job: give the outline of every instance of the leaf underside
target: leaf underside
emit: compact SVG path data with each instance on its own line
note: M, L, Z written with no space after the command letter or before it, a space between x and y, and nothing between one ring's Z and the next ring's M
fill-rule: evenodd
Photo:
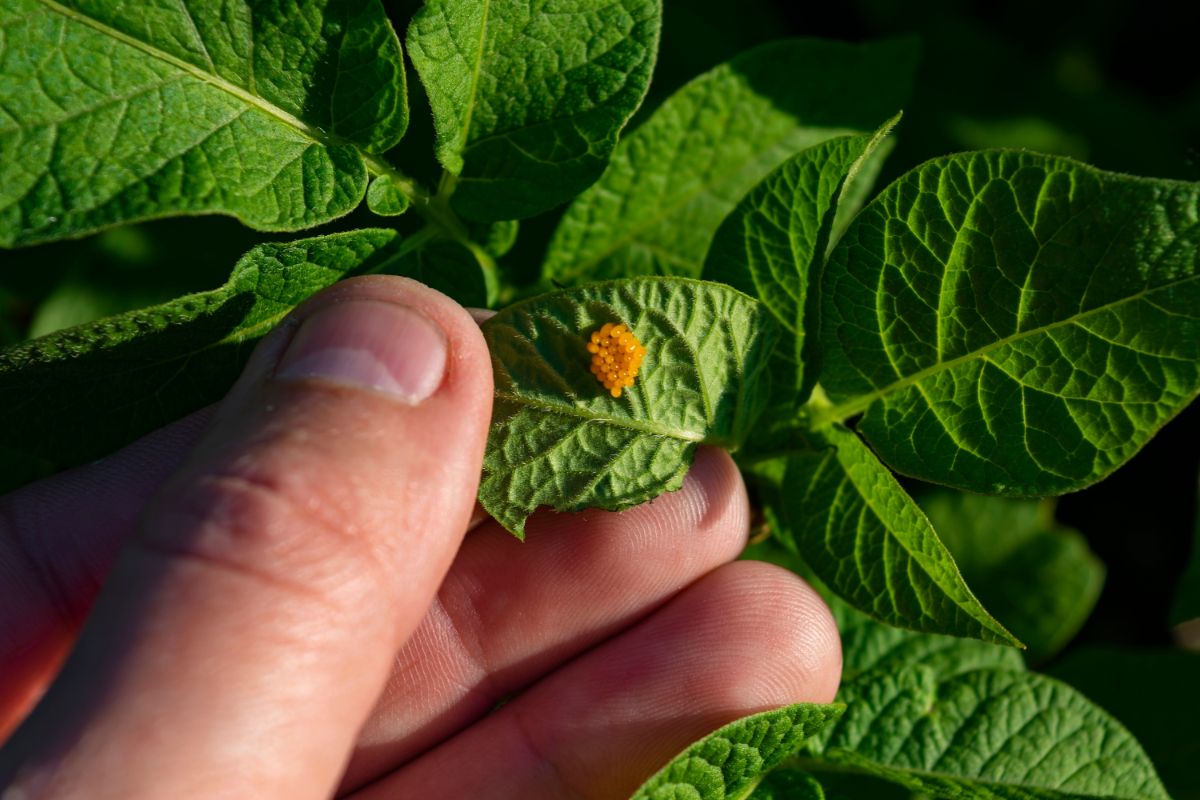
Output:
M844 709L836 705L799 704L740 719L721 728L692 745L652 777L633 795L632 800L675 800L680 797L698 800L720 800L745 797L768 772L839 716Z
M969 590L954 561L915 502L855 434L839 425L812 434L815 448L789 456L781 494L782 516L787 529L780 534L789 538L810 567L830 589L858 609L883 622L911 630L974 637L986 641L1020 646L1020 642L989 614Z
M680 486L697 444L710 443L734 449L743 439L760 410L766 388L761 371L778 333L768 314L757 302L726 286L686 279L650 278L606 283L545 295L507 308L482 325L491 352L496 389L493 417L479 497L483 507L512 532L522 536L525 518L541 504L572 511L590 508L623 509ZM606 322L627 324L648 351L636 382L618 398L612 397L590 371L591 356L586 349L587 337Z
M188 0L119 4L98 0L6 0L0 12L0 202L0 246L11 247L79 235L122 222L183 213L225 213L261 230L297 230L346 214L362 199L368 178L362 152L382 152L401 138L408 120L401 49L379 0L267 2Z

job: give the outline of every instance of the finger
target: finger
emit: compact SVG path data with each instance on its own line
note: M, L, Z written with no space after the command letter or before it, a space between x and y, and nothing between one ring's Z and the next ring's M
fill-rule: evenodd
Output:
M17 663L40 662L37 652L62 650L72 637L63 638L63 631L76 629L89 609L122 541L132 532L134 523L147 501L180 465L204 432L216 407L211 405L148 434L106 458L56 474L0 497L0 741L4 740L6 709L11 709L10 695L18 694ZM494 310L466 309L478 324L495 315ZM471 519L472 529L488 516L477 503Z
M207 426L215 407L209 407L152 433L104 460L56 475L0 497L0 741L4 740L44 690L66 653L109 570L121 542L128 536L142 507L191 450Z
M63 797L238 796L321 797L333 790L355 734L381 689L396 649L419 624L467 525L477 486L491 403L490 361L478 329L467 313L443 296L409 280L378 278L347 282L322 294L261 344L189 461L151 505L135 536L125 545L64 672L0 758L0 785L19 768L14 785ZM130 752L154 770L128 770Z
M128 538L143 507L192 450L211 419L216 406L209 406L147 435L105 459L60 473L0 497L0 742L4 741L37 701L57 671L107 575L121 543ZM468 528L476 527L488 517L477 503ZM496 312L478 309L467 311L480 324Z
M817 594L792 573L768 564L744 561L724 566L696 583L649 619L557 671L470 729L354 796L359 800L399 797L578 798L627 797L645 779L693 741L735 718L794 702L829 702L835 695L842 663L836 628L827 609Z
M737 557L746 543L749 509L740 473L725 451L701 448L681 490L621 513L539 514L530 519L523 545L493 522L468 537L423 624L398 655L387 690L363 730L341 788L355 788L423 752L493 709L498 701L645 616L702 575Z

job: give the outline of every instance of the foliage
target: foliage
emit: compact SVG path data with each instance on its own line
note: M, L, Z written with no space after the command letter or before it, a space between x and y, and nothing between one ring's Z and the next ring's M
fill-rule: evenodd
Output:
M755 791L758 784L773 768L841 715L844 709L836 705L799 704L740 719L721 728L689 747L648 780L633 796L632 800L664 800L686 796L705 800L732 797L772 797L779 787L766 791ZM792 787L813 794L811 784ZM800 793L801 798L811 795ZM796 796L795 791L786 796Z
M808 38L758 43L666 94L649 86L660 48L675 54L660 0L428 0L407 19L377 0L189 0L131 5L97 0L6 0L0 17L0 246L8 248L100 235L32 250L73 254L64 270L38 269L37 256L7 255L0 290L0 482L6 488L100 456L223 395L257 339L312 293L352 274L412 275L466 304L500 308L483 326L496 378L495 409L479 499L516 536L536 507L622 509L679 487L699 443L734 450L770 529L770 539L747 552L799 571L824 590L844 636L846 675L838 707L795 706L738 721L692 746L641 789L638 797L839 797L847 774L941 797L1167 797L1139 741L1092 701L1109 704L1159 756L1195 732L1163 742L1130 704L1086 685L1098 658L1061 673L1088 695L1025 667L1055 658L1087 623L1105 581L1105 565L1043 499L1093 485L1127 462L1200 393L1200 184L1104 171L1074 160L1080 140L1053 125L952 119L946 129L984 149L932 158L897 175L886 164L917 67L918 43L894 38L854 45ZM226 215L259 232L291 233L335 222L317 235L248 238L226 224L211 252L248 248L222 287L207 271L186 287L187 250L156 239L169 227L117 227L168 215ZM627 324L648 351L635 385L613 398L590 372L585 338L606 322ZM131 269L110 285L94 282L96 262L133 265L154 247L175 256L175 276ZM1176 621L1197 615L1196 557L1175 602ZM546 245L539 275L523 277L514 265L531 252L527 240ZM1004 148L1026 130L1058 155ZM1169 678L1179 667L1173 653L1143 662ZM1173 792L1195 789L1173 770L1162 772ZM406 53L420 81L406 78Z
M544 295L506 308L483 324L496 382L493 417L479 498L485 509L511 531L522 536L525 517L544 504L563 510L581 510L598 505L620 510L680 486L697 445L704 442L734 449L744 440L766 397L765 365L777 337L760 304L726 286L679 278L645 278L600 284ZM612 397L591 372L585 337L606 323L625 322L648 343L646 374L618 398Z

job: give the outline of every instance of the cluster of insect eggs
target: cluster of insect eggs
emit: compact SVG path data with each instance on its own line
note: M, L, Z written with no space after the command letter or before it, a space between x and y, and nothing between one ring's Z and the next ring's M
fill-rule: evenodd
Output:
M647 350L625 324L606 323L597 331L593 332L587 345L587 350L593 354L591 371L608 390L614 398L619 398L623 388L632 387Z

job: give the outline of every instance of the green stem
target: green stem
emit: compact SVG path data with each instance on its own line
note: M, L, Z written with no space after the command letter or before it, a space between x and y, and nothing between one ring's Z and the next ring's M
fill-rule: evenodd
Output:
M413 209L444 236L458 242L471 251L482 268L497 276L498 268L492 256L473 240L465 224L450 207L449 200L458 179L447 171L443 173L437 194L431 194L418 183L377 155L362 153L370 175L384 175L408 196Z
M361 153L369 173L373 176L385 176L409 197L412 208L430 224L441 229L446 236L466 244L469 239L465 226L441 196L432 195L417 182L377 155L368 153Z
M814 409L810 418L812 427L817 428L836 423L840 423L852 417L865 411L879 397L875 395L862 395L837 405L830 404Z
M408 196L413 204L428 203L429 195L420 184L397 169L377 155L360 151L369 172L372 176L385 175Z

